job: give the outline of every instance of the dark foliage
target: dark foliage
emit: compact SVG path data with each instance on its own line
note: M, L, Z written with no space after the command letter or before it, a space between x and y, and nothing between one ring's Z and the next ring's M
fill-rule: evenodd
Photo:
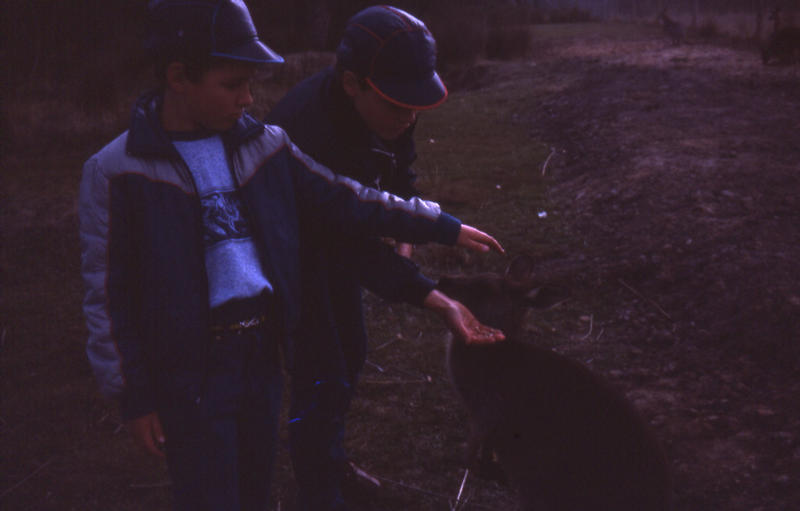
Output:
M511 59L523 57L527 54L530 48L530 35L528 27L513 27L507 28L499 27L495 27L489 30L486 46L486 56L491 59Z
M701 23L697 28L696 33L697 36L704 39L710 39L715 37L719 34L719 30L716 24L713 19L708 18Z
M576 7L557 9L550 12L549 19L550 23L568 23L589 22L594 20L590 12Z

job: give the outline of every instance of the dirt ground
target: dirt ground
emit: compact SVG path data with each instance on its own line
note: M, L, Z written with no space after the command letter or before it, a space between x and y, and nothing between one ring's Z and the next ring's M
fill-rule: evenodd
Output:
M543 48L534 68L540 98L537 109L519 114L535 135L556 150L545 171L550 179L550 199L578 242L552 268L572 283L586 303L596 303L601 314L590 319L586 335L562 346L563 352L588 361L619 383L655 426L671 458L675 472L676 510L784 510L800 508L800 363L800 229L800 68L763 66L754 51L698 43L672 47L661 39L602 39L571 39Z

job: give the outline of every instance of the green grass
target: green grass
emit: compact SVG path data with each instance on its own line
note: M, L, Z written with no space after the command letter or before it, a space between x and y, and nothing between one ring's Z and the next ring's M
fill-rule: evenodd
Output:
M518 114L532 107L525 85L512 83L500 88L452 94L446 103L422 117L417 130L420 174L419 187L430 197L441 202L444 208L466 222L492 232L508 249L516 252L531 249L534 241L527 233L527 227L538 218L538 212L547 210L546 182L541 175L541 167L549 152L549 148L539 141L530 137L524 121L518 120Z

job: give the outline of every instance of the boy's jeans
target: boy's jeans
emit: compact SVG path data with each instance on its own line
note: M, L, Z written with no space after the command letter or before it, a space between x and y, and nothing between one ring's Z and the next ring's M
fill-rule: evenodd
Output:
M282 382L280 357L277 340L263 326L240 332L225 332L217 336L211 347L208 370L201 389L195 393L179 392L184 395L194 395L194 399L172 400L160 413L166 437L166 455L173 486L176 509L183 511L264 511L269 507L270 481L276 453Z

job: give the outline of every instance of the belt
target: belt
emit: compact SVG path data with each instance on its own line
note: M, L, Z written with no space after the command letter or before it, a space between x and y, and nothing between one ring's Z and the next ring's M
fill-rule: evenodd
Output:
M263 325L266 321L266 315L260 315L247 319L224 325L212 325L211 330L213 333L218 334L227 332L242 333L246 331Z

